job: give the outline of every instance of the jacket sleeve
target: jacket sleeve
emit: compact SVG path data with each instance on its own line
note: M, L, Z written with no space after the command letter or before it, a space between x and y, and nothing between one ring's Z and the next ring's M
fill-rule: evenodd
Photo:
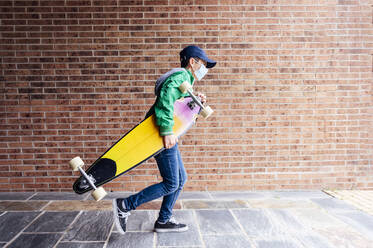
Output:
M160 136L164 136L173 134L173 130L174 122L173 118L174 110L174 105L175 101L179 98L181 93L178 88L178 84L174 82L170 82L162 87L162 89L160 93L159 98L155 105L156 124L159 126Z

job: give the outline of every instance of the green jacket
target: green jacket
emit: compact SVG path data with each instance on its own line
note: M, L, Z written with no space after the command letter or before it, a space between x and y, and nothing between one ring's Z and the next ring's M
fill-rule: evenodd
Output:
M160 135L164 136L173 134L173 130L174 122L173 118L174 110L174 105L175 101L183 97L189 96L186 94L182 94L178 87L185 81L188 81L192 86L194 82L194 78L192 74L189 70L176 72L171 75L164 81L154 105L152 107L149 111L146 116L147 117L154 113L156 117L156 123L159 128Z

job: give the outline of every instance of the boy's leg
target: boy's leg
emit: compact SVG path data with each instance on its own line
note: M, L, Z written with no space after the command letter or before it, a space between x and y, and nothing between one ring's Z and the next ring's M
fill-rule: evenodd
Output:
M133 210L142 204L172 193L176 191L179 187L178 152L178 148L176 144L175 146L170 149L166 149L159 154L155 157L157 162L158 167L163 180L162 182L150 186L141 191L136 194L130 196L124 200L125 204L129 210Z
M178 198L183 187L187 180L187 176L181 157L180 152L177 148L177 154L176 152L177 160L177 165L175 162L174 167L178 167L179 181L178 187L177 190L170 194L164 196L163 199L158 219L159 222L163 223L168 221L171 217L173 208Z
M163 151L155 157L157 161L158 166L160 173L163 178L163 182L149 186L136 194L132 195L127 198L123 199L117 199L113 200L114 214L115 222L118 229L122 229L124 233L125 232L128 215L127 214L123 214L135 209L142 204L153 200L172 193L176 191L179 187L179 173L177 163L178 165L178 156L177 154L178 148L176 144L173 148L167 149Z
M188 230L187 225L178 223L172 216L172 211L176 201L187 179L187 175L183 164L179 150L177 149L176 155L177 157L177 163L174 164L175 167L178 167L179 181L179 185L176 191L163 197L162 205L160 211L158 219L155 224L155 232L180 232Z

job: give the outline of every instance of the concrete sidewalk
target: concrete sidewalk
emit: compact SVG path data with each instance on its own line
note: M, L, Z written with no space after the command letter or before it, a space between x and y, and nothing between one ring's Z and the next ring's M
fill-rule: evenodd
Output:
M157 217L160 201L154 201L133 212L128 221L128 231L124 236L118 233L113 223L110 198L125 197L130 193L112 193L99 203L92 201L89 195L80 196L72 193L0 193L0 247L45 248L51 247L64 248L101 248L128 247L132 248L171 247L207 247L211 248L228 247L238 248L243 247L271 248L284 247L318 247L322 248L333 247L372 247L373 237L373 216L366 213L345 202L320 191L274 192L270 191L260 192L183 192L176 205L175 214L176 219L189 225L189 231L182 233L157 234L152 231L154 222Z

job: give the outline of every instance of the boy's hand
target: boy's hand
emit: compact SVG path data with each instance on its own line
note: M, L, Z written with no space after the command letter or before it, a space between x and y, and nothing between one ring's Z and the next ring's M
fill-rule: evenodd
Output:
M169 149L176 145L176 144L178 141L178 140L177 136L173 135L166 135L168 136L163 136L163 142L166 149Z
M201 102L203 105L206 101L206 96L205 95L201 93L197 93L197 98L198 96L201 100Z

